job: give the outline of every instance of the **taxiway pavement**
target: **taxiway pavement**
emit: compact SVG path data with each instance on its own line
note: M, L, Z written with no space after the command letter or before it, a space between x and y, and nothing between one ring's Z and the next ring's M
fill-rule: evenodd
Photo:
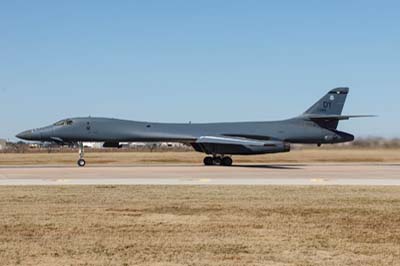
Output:
M360 163L315 163L311 164L273 164L265 165L247 164L228 167L206 167L198 165L142 165L120 166L88 166L84 168L60 166L6 166L0 167L0 185L400 185L400 164Z

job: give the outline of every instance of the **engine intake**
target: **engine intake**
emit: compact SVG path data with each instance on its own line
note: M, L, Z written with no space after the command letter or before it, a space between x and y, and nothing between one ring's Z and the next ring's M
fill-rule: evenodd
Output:
M118 142L106 142L103 144L103 148L122 148L122 145Z

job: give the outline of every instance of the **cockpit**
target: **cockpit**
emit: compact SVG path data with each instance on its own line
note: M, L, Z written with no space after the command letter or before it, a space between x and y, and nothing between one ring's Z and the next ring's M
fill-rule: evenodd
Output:
M65 119L67 120L62 120L58 122L55 123L54 126L68 126L73 124L73 120L69 119Z

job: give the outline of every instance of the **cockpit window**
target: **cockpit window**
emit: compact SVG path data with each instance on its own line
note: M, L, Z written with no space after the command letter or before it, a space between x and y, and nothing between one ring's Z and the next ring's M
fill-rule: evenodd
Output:
M72 125L73 123L73 121L69 119L65 120L62 120L54 124L56 126L61 126Z

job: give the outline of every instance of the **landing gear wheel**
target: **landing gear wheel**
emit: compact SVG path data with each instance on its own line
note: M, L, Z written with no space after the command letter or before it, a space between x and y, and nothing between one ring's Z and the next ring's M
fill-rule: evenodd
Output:
M79 167L83 167L87 164L86 163L84 159L79 159L77 162L77 163Z
M78 142L79 152L79 161L78 159L77 163L79 167L84 167L86 165L86 161L84 159L84 147L83 142Z
M221 165L226 166L231 166L233 162L233 160L229 157L224 157L222 160Z
M222 160L221 157L214 157L213 160L213 164L216 165L221 165L222 164Z
M203 163L205 164L203 165L209 166L213 165L213 158L211 157L205 157Z

